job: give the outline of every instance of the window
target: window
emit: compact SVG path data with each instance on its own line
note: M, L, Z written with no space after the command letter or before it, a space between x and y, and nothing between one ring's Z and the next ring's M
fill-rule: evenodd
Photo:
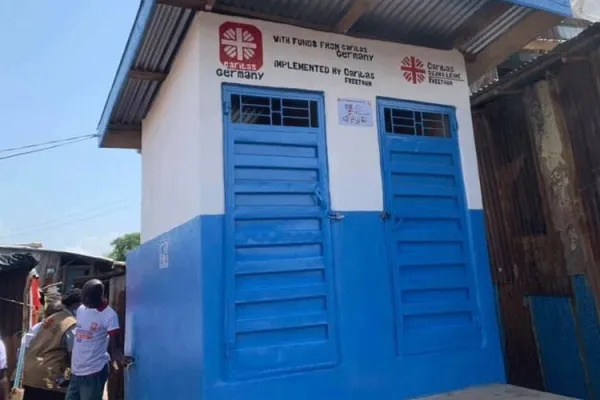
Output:
M317 101L274 97L231 94L231 121L235 123L289 127L319 128L318 108Z
M384 123L385 132L389 134L446 138L452 137L450 126L450 118L448 114L442 113L419 111L415 111L407 109L399 109L387 107L384 110Z

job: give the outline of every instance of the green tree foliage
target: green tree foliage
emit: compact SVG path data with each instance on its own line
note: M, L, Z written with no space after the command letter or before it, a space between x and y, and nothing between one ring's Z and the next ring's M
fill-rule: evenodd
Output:
M128 251L134 249L140 245L140 233L130 233L121 236L113 240L111 244L113 248L108 257L118 261L125 261L126 255Z

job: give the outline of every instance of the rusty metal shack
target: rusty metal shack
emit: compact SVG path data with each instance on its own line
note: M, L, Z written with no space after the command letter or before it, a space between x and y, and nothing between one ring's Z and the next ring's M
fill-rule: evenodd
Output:
M600 304L600 25L594 25L578 36L474 94L471 101L493 277L497 295L507 375L510 383L585 399L600 398L600 330L597 317Z
M20 345L21 335L29 329L35 321L36 298L38 290L48 298L59 295L74 287L81 287L88 279L97 278L105 283L106 295L111 306L118 313L121 327L125 327L125 263L106 258L71 252L21 246L0 246L0 255L12 257L15 261L12 268L0 269L0 336L7 347L9 370L9 375L13 373L16 363L17 350ZM114 400L123 398L123 377L115 374L109 382L109 399Z

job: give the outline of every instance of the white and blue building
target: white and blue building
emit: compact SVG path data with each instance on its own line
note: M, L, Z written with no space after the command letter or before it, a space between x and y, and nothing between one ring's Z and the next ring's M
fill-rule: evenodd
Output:
M142 163L142 246L128 256L126 351L137 360L127 373L130 399L316 399L398 399L505 381L488 255L467 84L565 16L594 10L579 1L417 0L327 1L143 0L100 122L101 147L139 149Z

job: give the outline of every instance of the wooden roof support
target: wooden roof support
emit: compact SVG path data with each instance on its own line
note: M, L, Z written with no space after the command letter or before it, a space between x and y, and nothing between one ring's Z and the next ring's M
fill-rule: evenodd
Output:
M333 28L335 32L342 33L347 33L352 27L366 12L372 4L374 2L371 0L354 0L348 10L339 22Z
M157 0L157 3L167 5L178 7L191 9L195 10L200 11L204 10L206 4L206 0Z
M136 69L132 69L129 74L129 77L133 79L143 80L156 81L163 82L167 75L166 73L151 71L140 70Z
M537 11L530 14L526 17L516 26L490 44L482 51L476 55L474 60L467 63L467 75L469 83L474 82L485 73L499 64L510 55L522 49L525 45L558 24L565 18L541 11Z
M542 52L548 52L554 49L558 45L562 43L558 41L545 40L537 39L527 44L523 49L524 50Z

